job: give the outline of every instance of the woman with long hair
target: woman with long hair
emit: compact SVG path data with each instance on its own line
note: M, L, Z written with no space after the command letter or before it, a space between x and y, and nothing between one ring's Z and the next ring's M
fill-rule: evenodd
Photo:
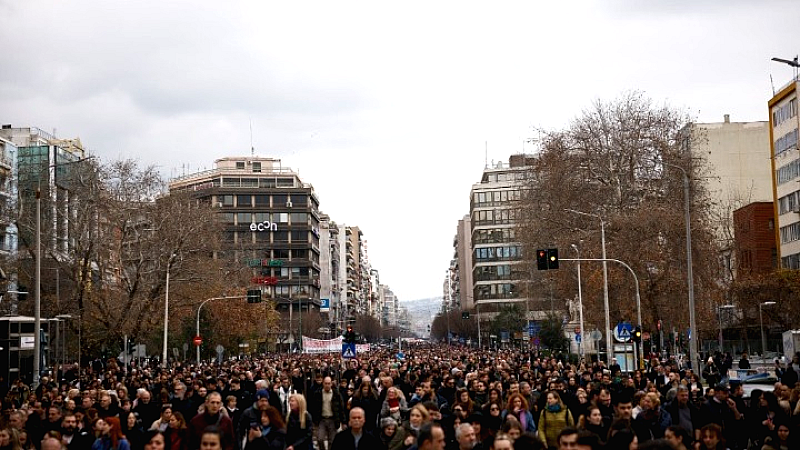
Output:
M13 428L8 427L0 430L0 450L21 450L19 439L18 431Z
M558 447L558 435L565 427L574 427L575 421L571 413L562 401L558 392L550 390L546 394L546 407L541 411L538 426L539 430L538 435L540 440L544 443L546 447Z
M312 431L313 423L311 415L307 410L307 403L305 398L302 394L296 393L289 396L289 410L286 420L286 441L287 445L286 450L312 450Z
M143 441L144 437L144 432L138 414L134 412L128 412L123 415L125 419L123 424L121 420L122 429L122 433L129 442L132 450L142 450L144 446L145 442Z
M189 445L188 427L185 419L182 413L178 412L174 412L170 417L168 427L164 433L164 435L166 450L187 450Z
M286 447L286 425L280 413L276 408L270 406L261 411L260 420L249 429L247 438L248 442L245 445L245 450L284 450Z
M688 450L692 448L693 440L688 431L684 427L674 425L667 428L665 432L665 439L671 443L675 450Z
M362 381L357 390L353 394L350 400L350 409L357 407L363 408L365 417L364 429L370 432L376 428L381 406L379 402L377 394L368 381Z
M421 404L418 404L411 408L409 415L409 419L403 422L403 426L406 435L405 444L408 448L416 442L416 438L422 425L430 421L430 415L426 407Z
M95 424L95 428L98 434L97 438L92 446L92 450L131 450L129 442L122 433L119 417L108 417L104 419L98 419Z
M169 420L173 413L172 405L168 404L161 407L161 416L150 425L149 429L156 429L163 432L166 430L169 424Z
M586 414L580 417L579 422L579 429L582 430L588 431L597 435L603 444L609 431L610 423L607 426L603 420L601 411L599 407L595 405L592 405L588 407Z
M408 411L408 408L406 400L401 390L393 386L388 388L386 398L383 402L380 413L380 418L384 418L391 417L399 424Z
M524 432L536 432L536 426L532 414L529 409L526 399L520 393L515 393L510 395L505 409L502 413L502 420L507 420L509 415L512 415L520 424Z
M455 401L453 405L453 410L456 407L461 407L463 412L463 417L465 418L471 416L474 411L476 407L474 402L470 397L468 389L462 388L456 390L456 394Z

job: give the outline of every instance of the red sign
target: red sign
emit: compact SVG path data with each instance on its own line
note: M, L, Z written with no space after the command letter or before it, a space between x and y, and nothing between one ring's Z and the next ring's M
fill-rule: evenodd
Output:
M278 281L278 277L266 276L257 276L259 277L254 277L250 280L253 284L272 285L277 285Z
M194 336L192 340L192 341L194 345L199 347L202 343L203 341L201 336Z
M581 331L580 327L576 327L575 330L575 334L580 334L581 332Z

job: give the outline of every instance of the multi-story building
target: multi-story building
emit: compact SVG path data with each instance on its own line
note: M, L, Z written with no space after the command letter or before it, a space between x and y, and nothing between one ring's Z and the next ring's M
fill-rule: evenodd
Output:
M472 260L471 223L469 215L465 215L462 219L458 221L457 230L453 243L454 251L454 285L452 289L455 300L462 310L474 310L474 298L472 271L473 267Z
M277 309L283 314L288 314L290 307L294 311L319 311L321 286L319 201L311 184L302 182L297 173L282 165L279 159L250 156L220 158L213 169L176 178L169 183L170 192L191 191L200 199L211 202L217 209L225 228L224 239L226 250L222 257L230 258L233 264L247 264L253 271L251 288L261 288L263 298L275 301Z
M42 204L42 227L43 245L48 246L52 253L66 255L69 249L70 241L69 219L74 212L73 195L69 188L70 175L74 167L69 164L85 158L85 151L79 139L60 139L40 129L33 127L16 128L4 124L0 129L0 137L16 147L16 176L22 210L29 213L22 218L22 224L33 224L33 214L37 189L41 192ZM18 230L22 246L34 242L33 225Z
M382 298L382 304L381 325L387 327L397 327L398 321L398 313L399 303L397 298L391 289L385 285L380 285L380 294Z
M18 194L16 180L17 154L18 150L15 144L9 140L0 137L0 282L7 282L7 291L18 291L17 280L16 262L18 246L18 234L16 225L17 207L17 198ZM11 299L7 299L8 312L16 315L16 294L10 294Z
M764 156L769 145L769 123L764 121L748 122L730 122L730 116L725 114L723 122L711 123L693 123L687 127L690 134L689 144L692 155L704 159L707 163L707 169L703 175L702 182L709 195L712 207L711 216L715 236L727 274L735 275L737 263L735 259L733 212L745 205L755 202L772 202L773 198L770 163Z
M516 236L516 212L530 163L530 155L511 155L508 164L501 162L485 168L480 182L472 186L470 200L470 215L472 254L472 285L474 303L480 319L498 310L500 305L517 302L523 302L527 300L521 285L523 278L519 266L523 261L521 252L522 246ZM531 311L528 318L538 320L544 317L544 312Z
M800 269L800 182L800 152L798 148L798 130L800 126L800 117L798 113L798 89L800 89L800 80L796 79L780 89L768 102L770 116L769 127L770 158L772 166L772 179L775 204L775 230L777 246L777 254L782 268Z
M360 267L360 255L361 231L356 227L340 225L338 234L340 259L339 268L339 284L342 290L338 307L338 321L349 321L354 320L356 314L361 313L361 287L362 283Z
M776 252L776 247L774 229L774 202L754 202L736 210L733 214L735 234L735 245L737 264L737 274L742 277L753 275L766 274L775 268Z
M321 252L320 257L320 298L328 300L329 309L328 314L328 321L333 324L337 321L342 289L339 281L340 265L339 228L330 218L327 214L320 214L320 248Z

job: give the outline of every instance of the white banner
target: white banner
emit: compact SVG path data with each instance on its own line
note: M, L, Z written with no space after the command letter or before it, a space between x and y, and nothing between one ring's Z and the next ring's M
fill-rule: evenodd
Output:
M370 351L370 344L368 343L366 344L356 344L356 350L357 354L365 353Z
M304 336L302 336L303 353L341 353L342 349L342 344L343 338L340 336L335 339L327 340L314 339Z

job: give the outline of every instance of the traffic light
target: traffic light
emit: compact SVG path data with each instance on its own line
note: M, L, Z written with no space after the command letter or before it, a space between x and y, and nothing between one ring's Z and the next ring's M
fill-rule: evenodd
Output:
M470 313L468 312L462 312L462 319L466 320L470 318Z
M558 250L556 249L549 249L548 252L548 269L552 270L559 269Z
M548 254L548 250L542 249L537 249L537 270L548 270L548 260L547 258Z
M559 268L558 250L554 248L550 249L539 249L536 251L537 267L538 270L554 270Z
M247 303L261 303L261 290L259 289L251 289L247 291Z
M642 331L640 326L636 326L634 331L633 333L632 340L637 343L641 342L642 338Z

